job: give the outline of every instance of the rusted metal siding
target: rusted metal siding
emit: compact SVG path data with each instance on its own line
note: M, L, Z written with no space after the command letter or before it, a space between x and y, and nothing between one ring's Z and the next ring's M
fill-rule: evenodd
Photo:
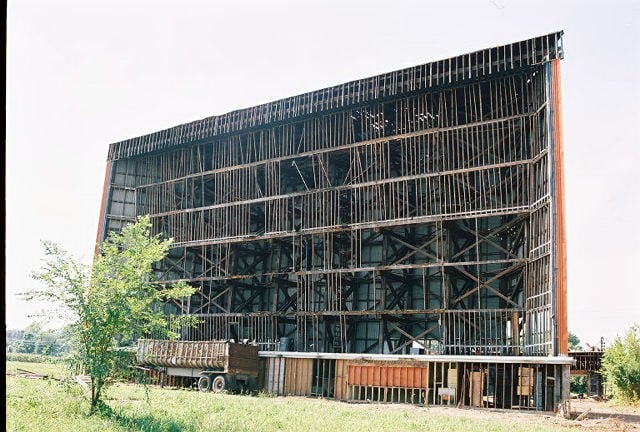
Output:
M556 314L558 325L557 331L558 341L557 353L565 356L568 352L568 321L567 298L567 269L566 238L564 170L564 155L562 121L562 107L560 59L551 60L552 78L552 89L553 118L551 119L553 126L554 156L556 209L556 218L555 222L556 232L556 266L557 270L556 281L557 287Z
M145 369L144 374L148 383L154 385L158 385L162 387L184 387L191 386L194 382L192 377L168 375L163 371L151 369Z
M247 374L257 379L258 369L258 348L252 345L228 343L227 372L232 373L238 373Z
M427 399L429 383L429 363L413 364L400 364L392 362L346 362L336 366L336 398L355 401L364 400L379 402L397 402L417 404L425 403Z
M97 256L99 252L99 247L104 237L105 233L104 233L106 221L106 206L108 197L110 181L111 181L111 162L109 159L106 164L104 180L103 185L103 189L101 201L99 221L96 238L95 249L95 255Z
M426 388L428 383L428 367L403 366L389 365L364 365L352 364L348 366L348 376L347 381L349 385L365 386L384 387L417 388Z
M228 344L223 342L201 342L179 341L140 339L138 343L137 360L138 364L145 364L168 367L209 368L215 368L224 369L226 366L226 359L228 352Z
M168 367L211 369L219 369L229 373L245 373L257 378L258 368L258 351L256 347L219 341L180 341L141 339L138 342L138 349L136 357L138 364Z

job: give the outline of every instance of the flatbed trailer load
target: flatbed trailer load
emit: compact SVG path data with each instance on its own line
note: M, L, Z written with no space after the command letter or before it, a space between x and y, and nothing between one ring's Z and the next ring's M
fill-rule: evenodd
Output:
M258 366L258 348L251 345L234 343L227 341L192 341L140 339L137 346L136 363L142 367L149 367L170 376L192 377L196 379L199 390L220 392L224 390L256 390L257 386Z

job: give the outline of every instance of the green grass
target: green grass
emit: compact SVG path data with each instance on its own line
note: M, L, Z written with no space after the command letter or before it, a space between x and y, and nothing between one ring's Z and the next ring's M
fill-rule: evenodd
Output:
M6 431L150 431L329 431L333 432L384 431L396 432L407 431L540 431L567 430L542 422L515 423L508 421L495 422L464 416L449 416L433 413L427 408L407 406L355 405L319 399L250 396L203 393L195 391L151 388L147 391L144 387L127 384L117 384L110 388L105 402L107 406L97 415L87 416L88 404L79 387L52 380L36 380L7 376L6 401L7 410ZM16 367L7 363L7 368Z
M56 362L38 363L30 361L6 361L6 373L11 374L22 373L17 369L20 369L40 374L45 374L58 379L67 378L70 374L67 365L61 361Z
M6 361L15 362L24 362L47 363L58 363L63 361L63 357L45 355L37 354L23 353L19 353L8 352L6 355Z

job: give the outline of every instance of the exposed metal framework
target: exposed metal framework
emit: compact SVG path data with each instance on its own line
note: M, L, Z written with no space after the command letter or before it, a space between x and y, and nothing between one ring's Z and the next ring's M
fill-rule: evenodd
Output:
M198 290L189 300L166 305L167 311L198 315L202 322L197 328L183 330L188 340L233 339L255 340L262 350L275 350L277 342L290 339L292 351L342 353L544 356L566 354L566 291L559 66L563 54L561 32L380 75L187 124L110 145L99 239L140 215L150 214L155 232L175 239L175 246L157 270L166 283L184 279Z
M606 393L606 383L601 372L602 362L604 351L570 351L569 355L574 361L570 369L570 376L582 376L586 377L586 392L587 396L598 396L603 397Z
M260 352L262 369L258 376L262 388L266 391L278 394L290 394L302 396L321 396L350 401L397 402L424 405L445 405L549 411L556 410L555 401L562 400L562 386L558 384L569 378L570 357L513 356L502 357L475 355L402 355L271 352Z

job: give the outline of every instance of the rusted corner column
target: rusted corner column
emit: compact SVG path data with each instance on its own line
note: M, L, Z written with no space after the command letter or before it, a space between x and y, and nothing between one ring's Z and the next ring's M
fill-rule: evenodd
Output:
M568 355L568 330L567 297L567 271L566 238L564 170L564 154L562 122L562 109L560 59L553 59L551 63L551 90L552 116L551 120L552 126L553 151L555 178L555 218L556 235L555 236L556 247L555 261L554 265L556 269L556 294L557 298L555 315L557 320L557 355Z
M112 165L110 160L108 160L106 165L101 203L96 240L95 245L94 256L98 255L100 246L105 232L107 223L106 210L106 205L110 190L111 176L112 178L111 167Z

